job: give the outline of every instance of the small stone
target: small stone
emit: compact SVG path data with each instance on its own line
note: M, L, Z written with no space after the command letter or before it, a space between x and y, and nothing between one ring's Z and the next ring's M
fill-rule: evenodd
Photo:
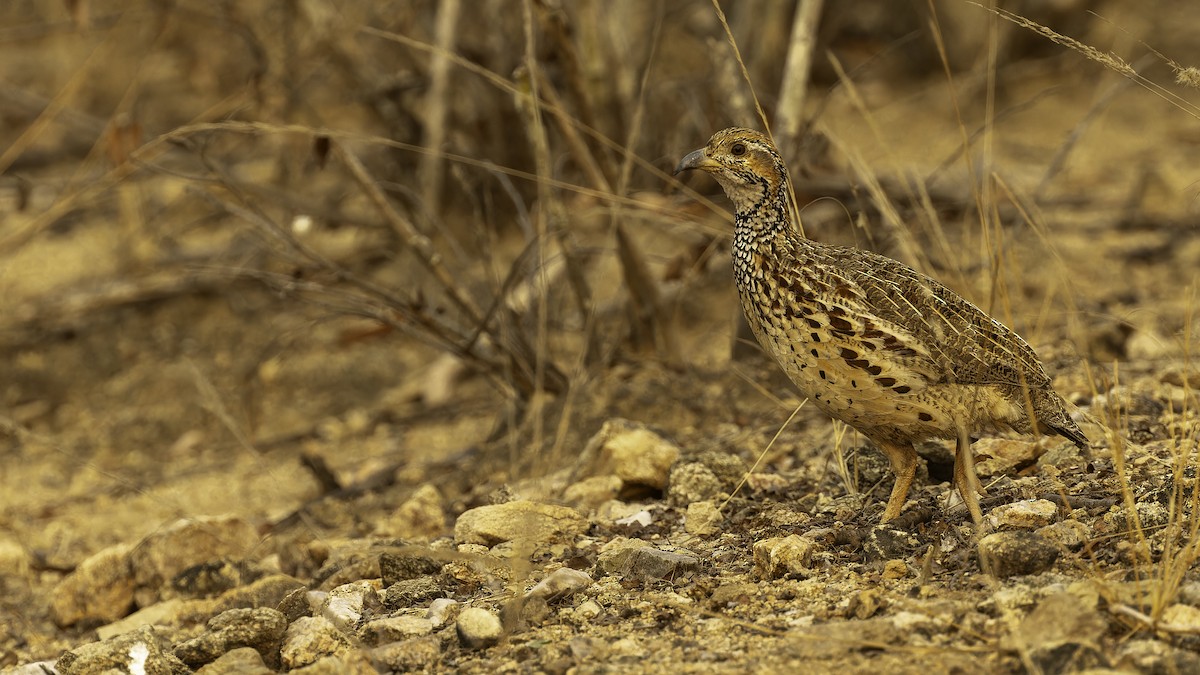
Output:
M469 510L460 515L455 524L455 539L459 542L494 546L503 542L513 541L538 546L561 540L572 540L581 535L587 526L587 521L573 508L522 500L485 506Z
M289 671L289 675L377 675L378 672L371 662L367 652L360 650L354 650L343 654L327 656L321 658L311 664L298 668Z
M1056 504L1048 500L1040 499L1036 500L1026 500L999 505L992 509L988 517L996 530L1010 530L1015 529L1030 530L1046 526L1054 522L1057 516L1058 508Z
M330 621L340 630L347 631L353 628L362 617L364 608L372 603L379 604L378 595L373 582L365 580L342 585L330 590L325 600L317 613Z
M676 465L671 471L667 495L669 503L675 506L682 506L701 501L713 499L723 492L723 484L714 472L704 464L697 462L683 462Z
M626 489L649 488L661 491L666 487L669 470L682 453L677 446L641 424L621 419L614 419L605 422L601 429L590 439L581 456L580 467L575 471L585 476L615 474L621 479Z
M699 501L688 504L685 521L685 531L689 534L700 536L710 536L719 532L723 517L717 504L711 501Z
M429 576L399 581L388 587L384 592L383 603L386 608L391 611L413 607L434 599L443 597L446 593L437 579Z
M101 550L83 561L52 590L51 597L51 611L55 623L61 627L70 626L83 619L93 619L108 623L125 616L134 604L136 581L129 559L130 547L123 545L118 545Z
M416 616L408 616L403 615L372 620L365 623L358 631L359 637L368 645L374 646L396 642L409 638L423 636L432 633L434 625L428 618Z
M1161 622L1172 627L1172 631L1181 634L1200 634L1200 608L1182 604L1174 604L1167 607L1162 613Z
M302 616L311 616L313 609L308 600L309 590L305 587L301 586L290 591L276 606L276 609L282 613L289 624Z
M439 573L445 563L426 555L397 554L387 552L380 554L379 563L383 587L388 587L399 581L414 579Z
M258 651L249 647L244 647L231 650L223 654L210 663L197 669L194 675L267 675L276 672L266 666L262 657Z
M30 557L24 546L19 541L6 536L0 538L0 576L11 578L23 578L28 573Z
M1081 549L1091 536L1091 528L1085 523L1072 519L1051 524L1036 530L1035 533L1069 551L1077 551Z
M912 533L894 529L886 524L883 524L872 528L862 542L863 551L867 560L871 561L890 560L904 558L911 554L920 543Z
M1023 440L987 437L976 440L971 446L977 458L975 466L979 476L988 477L1008 474L1016 467L1034 464L1043 451L1038 443Z
M793 534L786 537L776 537L756 542L753 546L753 555L755 570L762 579L776 579L791 576L803 579L811 575L811 571L808 566L812 555L817 546L813 540Z
M610 546L601 552L597 562L597 568L605 575L618 575L649 579L655 578L675 579L689 572L695 571L699 566L699 559L692 553L675 553L657 549L640 540L627 540L615 546Z
M1040 573L1052 567L1059 554L1059 548L1054 543L1039 535L1024 531L1010 531L993 533L982 538L978 545L981 568L999 578Z
M426 671L431 670L441 654L441 640L433 635L408 639L379 646L371 651L372 659L377 663L394 672L403 672Z
M282 574L272 574L245 586L234 588L212 601L214 612L220 612L228 609L265 607L276 608L291 593L297 589L304 588L304 584L298 580L290 576Z
M147 626L174 627L197 615L206 615L211 613L211 607L203 601L185 600L176 598L158 603L139 610L120 619L96 628L96 635L101 640L107 640L119 635Z
M290 670L309 665L327 656L338 656L353 650L350 641L325 617L301 617L288 626L280 650L282 664L286 670Z
M537 583L527 594L527 598L539 597L549 601L569 597L591 585L593 581L590 575L580 570L564 567L556 570Z
M1012 637L1001 643L1010 649L1023 649L1043 672L1072 672L1106 664L1100 649L1100 639L1107 629L1107 621L1098 611L1089 608L1076 596L1065 591L1047 596L1023 619Z
M115 672L120 673L132 673L141 672L150 675L167 675L180 672L187 672L188 668L171 653L169 641L152 627L144 627L106 641L86 644L66 653L58 659L54 666L56 672L65 675Z
M873 616L883 605L881 594L878 588L872 588L860 591L851 596L847 609L849 615L860 620L864 620Z
M432 601L427 611L426 617L435 628L443 625L450 619L456 617L459 607L459 603L453 599L445 598L439 598Z
M498 616L494 613L484 609L475 607L468 607L461 612L456 622L456 630L460 643L467 649L479 649L488 647L497 643L502 636L503 632L502 625Z
M200 564L225 559L240 559L245 557L260 544L261 539L255 527L246 521L231 515L180 520L166 528L149 535L130 551L130 560L138 586L137 593L138 604L144 606L176 595L170 583L181 572Z
M1178 648L1159 640L1145 639L1134 639L1117 646L1117 656L1122 664L1127 664L1137 672L1158 674L1191 673L1200 672L1200 655L1185 649Z
M573 616L580 621L587 622L593 620L603 612L603 608L598 603L590 599L583 602L574 609Z
M564 490L563 499L566 503L576 508L587 511L592 511L609 501L617 498L620 493L623 483L622 479L614 473L596 476L590 476L570 485Z
M211 662L227 652L246 647L254 649L262 656L258 663L268 663L278 667L279 646L287 626L286 618L277 610L266 608L252 609L234 609L225 611L209 620L207 624L207 632L193 639L176 645L174 653L181 661L194 668Z
M882 578L886 580L896 580L904 578L909 575L909 569L907 563L903 560L895 559L885 561L882 574Z
M379 527L376 533L379 536L422 542L430 541L447 533L448 523L443 497L434 485L425 484L420 487L387 518Z

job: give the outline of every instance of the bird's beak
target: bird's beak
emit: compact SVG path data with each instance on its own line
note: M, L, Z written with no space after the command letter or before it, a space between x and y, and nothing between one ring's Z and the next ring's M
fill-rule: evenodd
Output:
M716 162L710 159L705 153L705 149L701 148L694 151L685 156L674 169L673 175L677 175L685 170L698 169L710 172L721 166Z

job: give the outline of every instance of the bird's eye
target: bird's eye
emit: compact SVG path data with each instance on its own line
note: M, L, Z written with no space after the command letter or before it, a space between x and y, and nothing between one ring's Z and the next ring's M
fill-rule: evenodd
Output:
M730 149L731 153L735 156L740 156L745 155L747 149L745 145L741 143L734 143Z

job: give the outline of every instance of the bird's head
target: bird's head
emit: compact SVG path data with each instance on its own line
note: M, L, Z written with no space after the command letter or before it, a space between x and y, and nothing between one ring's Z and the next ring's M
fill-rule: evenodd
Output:
M674 174L691 169L702 170L712 175L720 184L739 212L754 210L766 200L775 198L786 188L787 172L785 165L768 136L755 130L734 127L719 131L712 136L707 145L686 155L675 168Z

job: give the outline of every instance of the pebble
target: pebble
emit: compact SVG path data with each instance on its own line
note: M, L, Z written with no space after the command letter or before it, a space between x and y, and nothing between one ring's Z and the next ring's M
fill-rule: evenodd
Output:
M1200 656L1193 652L1179 648L1158 640L1148 639L1134 639L1117 646L1117 655L1121 662L1140 673L1200 673Z
M390 670L396 672L428 671L432 668L441 655L442 642L437 636L425 636L408 639L379 646L371 650L372 660Z
M289 675L376 675L379 671L373 666L367 653L359 650L354 650L347 653L323 657L312 663L289 671Z
M597 568L603 574L624 576L647 579L673 579L699 568L699 559L690 552L681 553L669 552L656 548L641 540L634 539L621 541L616 545L611 545L601 552L597 562Z
M527 594L527 598L539 597L550 601L569 597L591 585L593 581L591 576L584 571L563 567L552 572L534 586Z
M501 621L495 613L481 608L473 607L468 607L461 612L456 622L456 632L461 644L468 649L479 649L488 647L497 643L502 636L503 632Z
M52 616L56 624L62 627L70 626L85 618L107 623L114 621L128 614L135 601L136 580L129 560L130 546L117 545L102 550L85 559L53 589L50 600Z
M279 665L279 648L288 623L282 613L274 609L259 608L255 609L236 609L228 610L210 619L207 624L207 632L195 638L178 644L174 649L174 655L189 666L195 668L214 661L231 650L247 647L256 650L261 657L259 663L268 663L275 667Z
M777 579L785 577L807 578L813 572L808 568L811 557L817 546L813 540L793 534L786 537L775 537L756 542L753 546L753 557L755 570L762 579Z
M1046 538L1034 533L1025 531L1008 531L989 534L981 539L978 546L981 568L999 578L1040 573L1051 568L1059 555L1059 547Z
M169 641L152 627L144 627L105 641L86 644L63 654L54 665L55 671L61 675L69 675L113 672L122 673L167 673L188 672L188 668L171 653Z
M427 542L446 534L448 530L448 523L443 496L434 485L426 483L421 486L388 517L377 528L376 535L397 538L417 542Z
M723 522L723 517L717 504L712 501L699 501L688 504L684 525L685 531L689 534L700 536L710 536L718 533Z
M605 422L601 429L590 439L582 454L576 473L585 476L615 474L621 479L625 488L652 488L660 491L666 488L671 467L678 459L681 454L679 447L643 425L623 419L613 419Z
M590 476L570 485L564 490L563 499L567 504L582 510L593 511L609 501L617 498L624 482L616 473L596 476Z
M420 555L400 554L385 552L379 555L379 564L383 588L387 588L399 581L415 579L439 573L443 567L445 563L428 556Z
M439 598L432 601L427 611L426 617L435 628L443 625L450 619L455 617L459 609L459 603L453 599L445 598Z
M1182 634L1189 634L1193 635L1200 634L1200 608L1184 604L1177 604L1169 605L1163 612L1161 622L1171 626L1173 630Z
M195 675L267 675L276 672L266 666L262 657L257 650L249 647L243 647L228 651L210 663L201 667L195 671Z
M243 559L260 544L260 538L255 527L243 519L230 516L218 516L182 519L163 529L148 535L131 550L129 558L137 584L137 601L141 607L177 595L170 582L178 575L193 566L224 559Z
M327 656L338 656L349 652L352 648L350 641L325 617L302 617L291 623L286 630L280 650L281 662L285 669L291 670L312 664Z
M986 437L972 442L972 449L979 458L976 462L976 471L982 477L1006 475L1015 467L1034 464L1043 451L1038 443L1023 440Z
M372 604L380 604L374 581L364 580L339 586L329 591L317 614L327 619L340 630L347 631L356 626L362 617L364 608Z
M1015 529L1030 530L1046 526L1054 522L1057 516L1058 508L1056 504L1048 500L1040 499L1036 500L1026 500L999 505L992 509L988 516L994 529L999 530L1010 530Z
M572 540L582 534L588 526L587 522L577 511L568 507L522 500L499 504L483 506L468 510L458 517L454 529L456 542L492 546L503 542L514 541L538 546L559 540Z
M396 642L409 638L431 634L435 626L427 617L405 615L369 620L358 629L358 636L368 645L374 646Z
M676 465L670 472L667 494L668 502L674 506L682 506L701 501L714 499L723 492L724 486L716 474L707 466L698 462L684 462Z
M1043 672L1072 672L1106 664L1099 650L1101 638L1107 630L1108 622L1098 611L1089 607L1077 596L1068 592L1059 592L1044 597L1020 623L1012 636L1002 640L1002 646L1015 650L1023 650Z
M1072 519L1051 524L1037 529L1035 533L1060 546L1069 551L1077 551L1081 549L1091 536L1091 528L1085 523Z
M398 581L391 585L384 591L383 604L388 610L393 611L412 607L443 596L446 594L440 582L433 577L426 577Z

